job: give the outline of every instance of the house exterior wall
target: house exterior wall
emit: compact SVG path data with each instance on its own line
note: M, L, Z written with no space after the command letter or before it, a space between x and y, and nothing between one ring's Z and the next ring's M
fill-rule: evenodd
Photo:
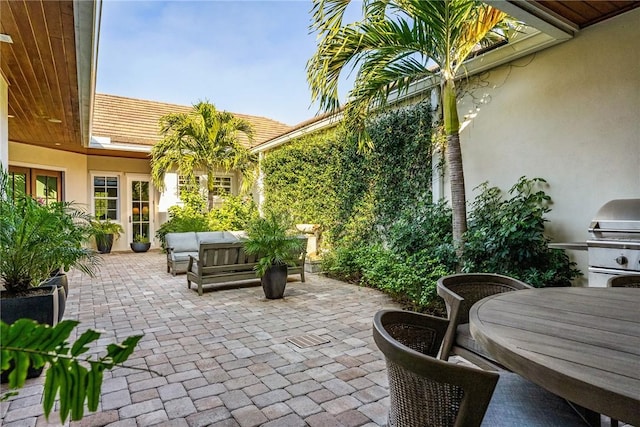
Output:
M131 193L128 185L129 179L142 180L150 180L151 174L149 159L130 159L117 157L99 156L87 156L87 168L85 174L88 189L87 197L91 205L92 178L96 175L117 175L120 180L120 203L119 207L120 215L119 223L123 225L125 232L114 244L112 250L116 251L129 250L129 244L133 238L133 234L129 222L129 218L131 214L129 202L131 197ZM159 246L153 237L160 225L158 209L159 192L150 184L152 201L151 215L152 243L152 248Z
M9 142L9 151L10 165L61 171L63 172L63 196L65 201L74 202L88 208L88 196L89 192L87 178L87 156L81 154L13 142Z
M485 181L506 191L522 176L544 178L550 185L545 191L553 198L552 210L548 215L548 232L555 242L583 241L589 237L587 229L599 207L612 198L640 198L640 51L636 48L640 36L640 8L590 27L578 33L574 39L500 67L482 76L484 88L473 90L476 98L487 94L490 101L476 110L469 97L464 98L459 109L461 115L476 111L478 115L461 131L461 139L467 196L469 202L478 194L472 189ZM568 251L586 277L588 264L586 252ZM449 196L449 187L445 184L444 197ZM575 284L586 285L584 279Z

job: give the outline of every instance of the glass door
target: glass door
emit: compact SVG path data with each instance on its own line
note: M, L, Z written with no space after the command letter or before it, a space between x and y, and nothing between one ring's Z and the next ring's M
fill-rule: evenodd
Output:
M129 217L131 241L138 241L151 242L153 238L153 219L151 191L151 186L148 179L129 179L130 201L130 215Z

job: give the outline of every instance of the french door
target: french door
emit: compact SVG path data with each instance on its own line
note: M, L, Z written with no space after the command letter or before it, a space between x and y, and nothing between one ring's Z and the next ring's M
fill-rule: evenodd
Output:
M129 237L129 241L133 241L138 237L145 238L152 243L154 236L154 204L152 186L148 176L133 176L131 175L127 177L129 198L128 209L128 228L127 233Z

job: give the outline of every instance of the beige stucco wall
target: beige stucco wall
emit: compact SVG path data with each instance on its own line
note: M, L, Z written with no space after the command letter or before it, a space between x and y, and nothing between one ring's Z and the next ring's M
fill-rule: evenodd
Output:
M11 165L62 171L64 173L63 186L64 201L72 201L82 205L87 206L89 201L88 196L89 192L88 188L87 171L87 157L82 154L75 153L41 147L13 142L9 142L9 156Z
M470 202L477 194L472 188L485 181L506 191L522 176L545 178L549 185L546 190L554 202L547 227L554 241L583 241L588 238L587 228L600 206L613 198L640 198L640 50L636 47L640 36L640 8L629 13L593 26L578 33L574 39L521 59L482 76L481 87L473 90L475 97L487 96L488 103L481 105L476 117L465 127L461 134L467 196ZM588 266L586 252L569 251L586 276ZM467 96L459 109L461 116L476 109Z

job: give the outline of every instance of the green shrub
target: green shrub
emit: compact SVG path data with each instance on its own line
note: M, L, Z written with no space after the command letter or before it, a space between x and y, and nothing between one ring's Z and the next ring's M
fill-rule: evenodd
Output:
M258 217L258 212L257 207L251 198L230 195L224 197L223 201L220 207L210 211L207 218L209 231L219 231L245 230L249 224Z
M204 198L196 192L185 192L181 192L181 197L184 202L184 206L172 206L168 208L169 220L161 225L156 232L156 237L160 240L162 248L164 249L166 240L165 235L169 233L195 231L208 231L208 222L206 212L206 202Z
M544 235L546 219L544 215L550 211L551 198L541 189L547 182L540 178L528 179L522 177L509 191L511 198L504 201L500 190L485 183L478 187L481 191L474 201L472 211L469 218L469 227L465 237L465 243L463 259L463 272L488 272L502 274L517 278L536 287L553 286L570 286L572 279L579 277L581 273L562 250L548 249L550 239Z

